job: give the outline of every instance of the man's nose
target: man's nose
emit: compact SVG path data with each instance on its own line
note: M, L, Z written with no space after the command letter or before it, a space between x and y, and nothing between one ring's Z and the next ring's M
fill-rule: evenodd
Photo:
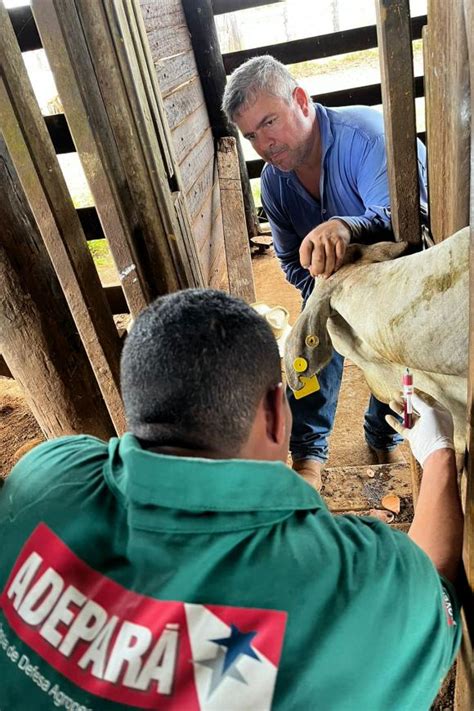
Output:
M260 138L260 144L262 151L266 151L273 148L275 145L275 140L272 134L267 132L264 132Z

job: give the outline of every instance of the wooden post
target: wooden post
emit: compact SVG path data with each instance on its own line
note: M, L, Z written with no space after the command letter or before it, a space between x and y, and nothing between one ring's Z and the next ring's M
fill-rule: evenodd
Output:
M52 63L66 98L65 102L71 113L85 105L88 113L72 121L72 129L95 191L99 216L108 218L108 234L113 252L123 265L121 276L128 280L128 299L132 288L139 293L135 311L144 300L188 286L200 286L203 282L195 246L189 239L190 232L182 231L174 207L174 193L178 188L173 163L163 125L163 116L158 107L160 100L143 43L142 17L133 0L105 0L101 3L84 3L77 0L35 0L34 11L46 44L52 53ZM59 29L67 52L54 47L55 32ZM104 190L105 178L101 170L109 173L109 197ZM69 86L73 70L77 91ZM113 234L114 225L121 225L121 233ZM64 56L72 65L70 71L63 63ZM91 131L84 128L85 120L91 121ZM95 145L96 155L87 150ZM134 280L141 280L141 288Z
M392 225L396 240L417 243L421 241L418 174L417 163L413 68L411 41L409 0L377 0L377 33L380 56L385 131L391 206Z
M3 141L0 137L0 234L0 318L1 348L9 368L4 367L3 374L12 374L22 386L31 409L45 435L50 438L67 434L91 434L107 440L115 431L66 301Z
M119 383L120 340L83 232L64 180L49 136L31 87L12 26L5 8L0 4L0 63L2 70L0 81L0 123L7 147L61 284L114 425L119 433L125 431L125 421Z
M190 33L193 48L208 112L213 134L215 140L229 136L234 137L236 141L239 160L241 185L245 209L245 214L248 234L249 238L258 234L258 225L254 203L244 157L239 142L238 132L235 126L228 121L221 109L221 105L226 83L226 75L218 39L211 0L182 0L183 8Z
M142 266L133 244L133 224L129 221L133 214L129 197L125 199L123 187L126 183L94 70L83 34L72 4L69 13L58 13L54 1L33 0L32 7L35 21L52 70L71 133L82 163L104 232L107 237L131 315L136 316L152 300L152 293L146 281ZM77 21L71 29L71 17Z
M217 160L223 224L223 229L230 293L243 299L250 303L256 300L249 243L246 232L244 206L243 205L236 140L232 137L219 139L217 149Z
M435 242L439 242L463 227L469 224L469 165L470 143L469 71L468 52L462 2L446 2L442 0L428 0L428 32L424 42L424 59L427 145L428 149L429 204L431 231Z
M468 452L467 463L463 482L465 491L464 508L465 520L464 529L463 560L467 583L467 589L464 602L464 632L462 645L457 664L455 699L455 711L463 711L474 708L474 657L473 653L474 639L474 132L471 120L470 145L470 178L469 199L470 245L470 290L469 307L470 311L469 350L467 434L467 446ZM474 117L474 0L463 0L465 32L461 34L461 39L449 38L458 45L463 38L467 38L469 81L463 88L467 93L462 98L464 104L469 100L471 117Z

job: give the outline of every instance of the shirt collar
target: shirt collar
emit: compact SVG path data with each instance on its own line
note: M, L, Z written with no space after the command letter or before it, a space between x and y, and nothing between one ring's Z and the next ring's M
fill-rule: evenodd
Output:
M252 461L239 459L229 460L214 460L199 458L177 457L158 454L142 449L134 436L128 432L119 439L113 437L109 445L109 465L112 481L123 497L140 506L155 506L192 512L214 511L219 512L239 512L313 510L325 507L319 495L294 472L281 462Z

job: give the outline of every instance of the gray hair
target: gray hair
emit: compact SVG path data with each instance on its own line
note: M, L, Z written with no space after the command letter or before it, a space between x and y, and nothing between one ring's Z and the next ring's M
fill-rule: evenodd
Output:
M284 65L270 55L252 58L236 69L230 76L223 97L222 108L228 119L232 122L236 113L253 101L260 92L279 97L290 103L294 89L299 85L295 80Z

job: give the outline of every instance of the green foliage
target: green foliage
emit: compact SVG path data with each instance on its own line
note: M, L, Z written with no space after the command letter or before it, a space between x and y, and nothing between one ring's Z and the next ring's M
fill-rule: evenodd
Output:
M88 240L88 245L96 266L100 268L105 267L109 268L114 266L113 259L106 239Z

